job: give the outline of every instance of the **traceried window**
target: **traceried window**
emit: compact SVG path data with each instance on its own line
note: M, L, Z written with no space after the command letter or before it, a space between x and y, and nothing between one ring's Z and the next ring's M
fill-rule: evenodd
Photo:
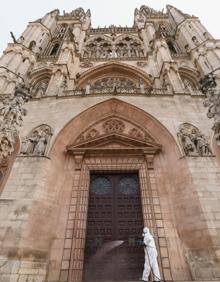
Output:
M119 58L117 59L124 58L138 58L145 57L146 55L144 50L143 43L137 38L131 36L125 35L114 39L110 37L106 36L98 36L91 38L85 42L84 50L83 52L83 56L84 58L95 59L100 59L98 60L104 59Z

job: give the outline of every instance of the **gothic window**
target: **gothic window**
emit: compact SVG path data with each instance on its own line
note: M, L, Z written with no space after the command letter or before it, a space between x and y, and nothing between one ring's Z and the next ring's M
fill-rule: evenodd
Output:
M33 50L36 46L36 42L35 41L31 41L28 48L32 51L33 51Z
M177 54L177 50L176 49L171 41L168 41L167 44L169 48L169 50L172 52L170 53Z
M58 44L60 43L56 43L55 46L54 44L50 52L51 57L52 56L55 56L57 53L60 45Z
M116 58L131 57L143 57L145 56L144 51L144 47L143 49L142 43L138 38L134 38L130 36L125 36L121 37L121 36L114 41L113 41L109 38L105 36L100 36L86 41L85 44L83 55L84 58L107 59Z
M190 93L195 92L193 91L198 90L198 86L197 85L193 80L188 78L189 77L181 76L181 80L182 79L185 90Z
M126 37L120 37L116 39L115 48L116 52L116 56L119 57L123 58L124 57L143 57L145 56L144 49L142 45L142 43L138 38L134 38L129 36L124 36Z
M194 36L193 35L192 40L195 44L196 45L197 45L199 44L198 40L196 36Z

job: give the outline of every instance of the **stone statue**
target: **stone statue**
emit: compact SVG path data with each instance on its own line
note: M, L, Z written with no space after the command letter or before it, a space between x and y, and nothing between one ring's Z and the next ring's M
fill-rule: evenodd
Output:
M146 21L146 19L144 15L136 8L135 10L135 14L134 18L135 24L138 28L139 29L143 29L145 25Z
M37 87L35 95L36 98L40 98L45 96L48 85L46 82L43 82Z
M91 83L89 80L86 85L85 92L85 94L90 94L91 84Z
M157 260L157 252L156 245L154 239L149 230L148 227L144 227L143 232L143 237L145 257L144 269L142 277L143 282L144 281L149 281L149 277L151 272L152 272L154 282L155 281L161 281L159 268Z
M91 24L91 12L92 11L88 10L87 11L83 17L81 19L83 30L88 30L90 28Z
M140 78L139 82L140 92L142 94L146 93L145 92L145 86L144 81Z
M48 143L49 131L47 128L46 130L44 130L41 134L41 136L40 136L36 145L33 154L34 152L34 156L35 155L43 156L45 153L46 147Z
M39 139L39 135L37 130L33 131L33 132L29 138L23 142L22 143L21 153L26 155L30 155L34 153L34 150L37 143Z

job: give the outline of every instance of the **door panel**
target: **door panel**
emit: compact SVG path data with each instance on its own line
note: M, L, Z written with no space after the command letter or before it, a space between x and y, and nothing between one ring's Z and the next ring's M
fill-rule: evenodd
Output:
M140 243L143 225L143 220L141 204L139 182L137 174L92 174L91 177L87 228L84 263L84 281L126 281L136 280L140 278L143 270L144 256L143 248Z

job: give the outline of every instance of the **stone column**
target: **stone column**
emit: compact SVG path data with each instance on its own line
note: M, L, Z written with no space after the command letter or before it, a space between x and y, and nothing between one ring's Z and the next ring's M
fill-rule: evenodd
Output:
M8 67L10 70L15 72L22 60L22 55L19 53L15 53L14 57L12 58L8 64Z
M13 51L9 51L9 52L2 54L4 55L0 58L0 62L1 66L7 66L9 62L10 62L13 57L15 53Z
M165 76L166 74L166 76L168 80L168 85L170 85L170 91L172 87L174 92L179 93L184 93L184 86L180 76L178 72L178 67L176 64L176 63L167 62L166 64L165 62L162 72Z

